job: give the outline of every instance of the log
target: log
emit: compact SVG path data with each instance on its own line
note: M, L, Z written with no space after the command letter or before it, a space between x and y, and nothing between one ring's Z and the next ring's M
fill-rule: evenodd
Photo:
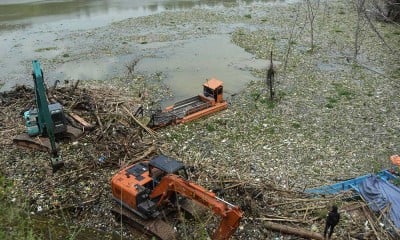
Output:
M264 222L264 226L268 229L273 231L283 233L289 235L293 235L309 239L325 240L321 234L302 229L295 228L280 224L270 222L266 221L268 222Z
M287 222L304 223L308 223L307 221L296 219L292 219L284 217L275 216L268 216L268 215L264 217L252 218L245 218L243 219L252 220L264 221L273 222Z
M373 220L371 216L367 210L366 210L365 206L362 206L362 208L363 212L369 223L374 233L377 240L380 240L380 237L375 227L374 221ZM363 200L366 202L364 198Z
M157 133L153 130L149 128L143 124L136 118L133 115L126 107L122 106L122 107L134 121L146 131L152 136L154 137L157 136Z

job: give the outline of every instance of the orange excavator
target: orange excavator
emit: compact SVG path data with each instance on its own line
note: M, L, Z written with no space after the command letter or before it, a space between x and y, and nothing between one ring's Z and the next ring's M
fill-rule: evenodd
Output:
M148 234L164 240L177 239L176 233L173 227L166 221L164 221L165 217L180 209L192 215L196 214L196 210L199 210L199 205L207 208L222 218L219 226L212 236L213 240L225 240L230 238L234 233L238 227L243 214L239 207L229 203L218 197L213 193L198 185L186 179L187 175L186 169L182 162L163 155L159 155L149 161L145 161L137 163L124 169L115 175L111 181L113 198L118 203L112 210L113 214L122 219L130 225Z
M153 129L160 128L169 125L174 125L191 121L217 112L222 110L227 109L228 105L227 101L223 99L223 82L215 78L211 78L206 81L203 85L203 93L193 97L185 99L165 108L164 110L156 112L152 115L150 121L147 126Z

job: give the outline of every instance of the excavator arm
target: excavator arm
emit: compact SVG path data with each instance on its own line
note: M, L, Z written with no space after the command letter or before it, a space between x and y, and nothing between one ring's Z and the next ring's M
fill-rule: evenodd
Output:
M35 60L31 62L33 66L33 71L32 75L33 75L35 94L36 100L36 104L38 111L38 122L40 133L46 131L48 137L50 141L51 147L50 153L51 155L51 163L54 171L63 166L63 162L58 152L55 141L54 123L51 116L46 95L46 90L44 85L43 74L40 65L39 61Z
M242 218L243 213L238 206L235 206L215 196L215 193L211 192L204 188L192 182L186 180L174 174L169 174L164 176L158 185L153 190L150 196L151 200L159 197L158 205L161 205L167 202L174 193L178 193L187 198L191 199L204 206L212 210L215 214L220 215L222 219L218 228L213 235L213 240L225 240L230 238L239 226L240 219Z

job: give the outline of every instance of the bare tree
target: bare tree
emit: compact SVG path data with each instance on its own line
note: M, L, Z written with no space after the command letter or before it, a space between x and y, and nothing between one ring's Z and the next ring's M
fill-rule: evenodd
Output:
M273 64L272 55L272 51L271 49L270 56L270 64L268 70L267 69L266 83L269 89L270 95L270 100L273 101L275 96L275 92L274 88L275 80L274 78L275 74L275 70Z
M376 34L383 44L385 46L391 51L397 51L388 44L385 40L385 39L375 26L368 13L365 6L366 2L366 0L353 0L357 13L357 19L355 32L354 43L354 51L353 60L356 61L358 56L361 44L360 42L361 36L362 30L361 32L363 22L367 23L372 31ZM377 8L379 6L374 1L373 7Z
M284 59L283 67L283 71L286 72L287 64L288 64L288 60L291 50L292 42L295 36L295 29L299 16L299 7L296 12L296 16L289 34L288 40L288 44Z
M314 29L315 11L314 7L312 4L310 0L306 0L307 10L307 17L309 21L310 25L310 38L311 45L310 47L312 52L314 49ZM317 1L318 6L319 5L319 1Z
M356 61L359 53L360 45L360 38L361 26L361 22L363 19L363 14L365 11L365 0L355 0L354 3L356 8L357 14L357 19L355 32L354 41L354 51L353 60Z
M382 42L390 51L394 51L394 49L386 42L384 37L383 37L375 26L372 21L368 15L366 11L364 11L364 14L365 18L367 21L370 27Z
M302 26L300 28L299 26L299 31L295 31L297 26L301 11L300 6L301 8L301 6L300 2L297 6L296 15L290 30L288 38L288 44L285 55L283 63L283 72L286 72L286 70L288 63L289 56L291 52L293 43L294 43L298 36L302 35L302 34L304 30L307 25L307 21L304 21ZM319 5L319 1L317 1L318 7Z

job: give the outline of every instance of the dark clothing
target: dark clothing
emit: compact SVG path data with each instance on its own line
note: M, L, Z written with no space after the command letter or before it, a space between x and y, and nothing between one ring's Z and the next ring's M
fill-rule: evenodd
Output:
M330 211L326 219L326 224L324 232L324 236L325 238L329 228L329 233L328 238L330 239L333 233L334 228L338 223L340 219L340 215L337 211L337 207L335 210L335 208Z

